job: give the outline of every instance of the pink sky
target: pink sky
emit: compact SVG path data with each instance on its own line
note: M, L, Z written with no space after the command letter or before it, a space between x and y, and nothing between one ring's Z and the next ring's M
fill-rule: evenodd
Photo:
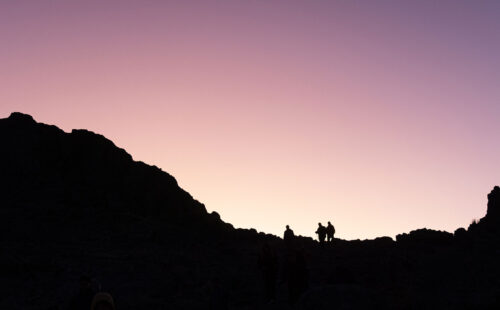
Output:
M233 225L281 235L287 223L299 234L313 236L317 223L331 220L336 227L338 237L349 239L393 235L423 227L451 231L485 215L487 194L500 180L500 146L497 135L500 131L500 2L496 1L24 1L1 1L0 7L0 118L16 110L33 115L38 121L57 125L66 131L82 127L103 134L138 160L153 164L174 175L182 187Z

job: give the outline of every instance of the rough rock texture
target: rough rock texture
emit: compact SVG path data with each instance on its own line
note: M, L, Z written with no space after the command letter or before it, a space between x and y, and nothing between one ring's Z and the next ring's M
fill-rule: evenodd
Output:
M496 186L492 190L488 195L488 199L487 212L486 216L482 220L482 222L488 222L489 225L491 225L491 229L500 230L500 187Z
M280 238L250 230L235 229L221 220L217 213L207 213L205 207L180 188L172 176L156 167L133 161L132 157L104 137L85 130L74 130L68 134L56 127L37 123L29 115L14 113L8 118L0 120L0 302L0 309L66 309L71 298L78 291L78 279L83 275L91 276L94 289L108 291L114 296L118 309L206 309L215 296L225 296L231 309L289 309L287 282L291 275L288 263L297 250L304 255L307 268L308 288L293 308L302 309L498 309L500 292L499 188L495 187L489 195L487 215L467 230L460 228L454 234L424 229L398 235L395 241L386 236L372 240L338 240L321 248L313 239L300 237L294 240L292 249L286 247ZM257 263L261 247L266 242L276 251L278 266L277 298L273 304L263 304L261 271Z

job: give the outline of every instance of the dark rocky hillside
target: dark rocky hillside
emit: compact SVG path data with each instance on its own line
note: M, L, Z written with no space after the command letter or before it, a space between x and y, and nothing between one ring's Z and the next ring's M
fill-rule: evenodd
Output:
M287 247L279 237L235 228L221 220L217 213L208 213L203 205L178 186L174 177L156 167L133 161L131 156L104 137L85 130L75 130L67 134L56 127L38 123L29 115L15 113L0 122L0 309L68 309L71 299L77 293L81 275L90 276L93 289L110 292L115 299L117 309L207 309L214 300L225 300L231 309L500 309L500 188L495 187L489 195L488 210L486 216L466 229L461 228L452 233L421 229L397 236L396 241L386 236L373 240L335 241L322 247L310 238L298 237ZM276 255L278 280L276 298L272 303L264 303L259 257L263 244L268 244ZM290 280L289 260L291 255L299 252L303 255L307 272L307 287L293 306L289 306L287 284Z

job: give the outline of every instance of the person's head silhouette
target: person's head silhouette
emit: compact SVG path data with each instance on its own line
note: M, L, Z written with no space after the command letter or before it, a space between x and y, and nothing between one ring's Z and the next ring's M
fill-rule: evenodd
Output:
M101 292L95 295L92 302L91 309L92 310L115 310L115 306L113 298L109 293L105 293Z

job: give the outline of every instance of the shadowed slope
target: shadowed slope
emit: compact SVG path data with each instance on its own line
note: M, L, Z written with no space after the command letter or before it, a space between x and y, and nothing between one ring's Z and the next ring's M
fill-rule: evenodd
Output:
M245 230L236 230L229 224L224 223L216 212L207 213L205 207L180 188L172 176L156 167L133 161L130 155L102 136L85 130L74 130L68 134L56 127L35 122L31 116L13 112L10 117L0 120L0 229L0 274L5 281L0 281L4 293L0 300L0 308L39 308L40 305L52 305L57 301L65 304L82 274L90 274L106 289L113 288L115 293L132 307L153 295L160 299L152 304L163 304L174 296L179 307L194 295L201 294L201 284L194 291L184 289L184 282L192 280L192 270L203 268L203 273L196 276L196 282L205 283L222 269L242 268L237 262L226 268L227 261L207 244L222 239L232 244L231 238L257 238L257 233ZM237 247L220 247L229 255L236 255ZM158 284L162 277L169 277L168 281ZM147 292L136 294L138 288ZM205 302L202 297L197 303Z
M205 207L180 188L172 176L156 167L133 161L131 156L104 137L85 130L74 130L68 134L56 127L38 123L29 115L14 113L8 118L0 120L0 273L0 309L45 309L56 306L65 309L71 296L75 294L79 277L83 274L92 276L94 286L113 293L119 309L206 309L213 295L214 284L225 291L232 309L289 309L287 298L287 282L294 273L288 268L292 257L298 252L302 255L307 267L308 289L297 301L294 309L432 309L496 309L500 301L500 233L500 188L495 187L488 197L488 210L486 216L467 230L460 228L454 233L422 229L398 235L395 241L388 237L348 241L336 239L334 243L321 247L310 238L297 237L289 248L278 237L249 230L236 229L222 221L216 212L207 213ZM266 243L276 251L278 269L277 300L271 305L265 305L262 299L261 271L257 263L261 246Z
M168 221L172 225L184 226L191 223L193 227L208 226L215 229L230 229L230 225L223 223L216 213L208 214L204 206L179 187L172 176L156 167L133 161L130 155L102 136L85 130L74 130L70 133L66 133L56 127L37 123L28 115L13 113L9 118L0 120L0 139L3 151L0 155L0 170L2 174L0 186L3 199L17 204L35 202L39 204L45 201L51 204L57 203L67 209L76 208L82 206L116 212L129 212L136 215Z

